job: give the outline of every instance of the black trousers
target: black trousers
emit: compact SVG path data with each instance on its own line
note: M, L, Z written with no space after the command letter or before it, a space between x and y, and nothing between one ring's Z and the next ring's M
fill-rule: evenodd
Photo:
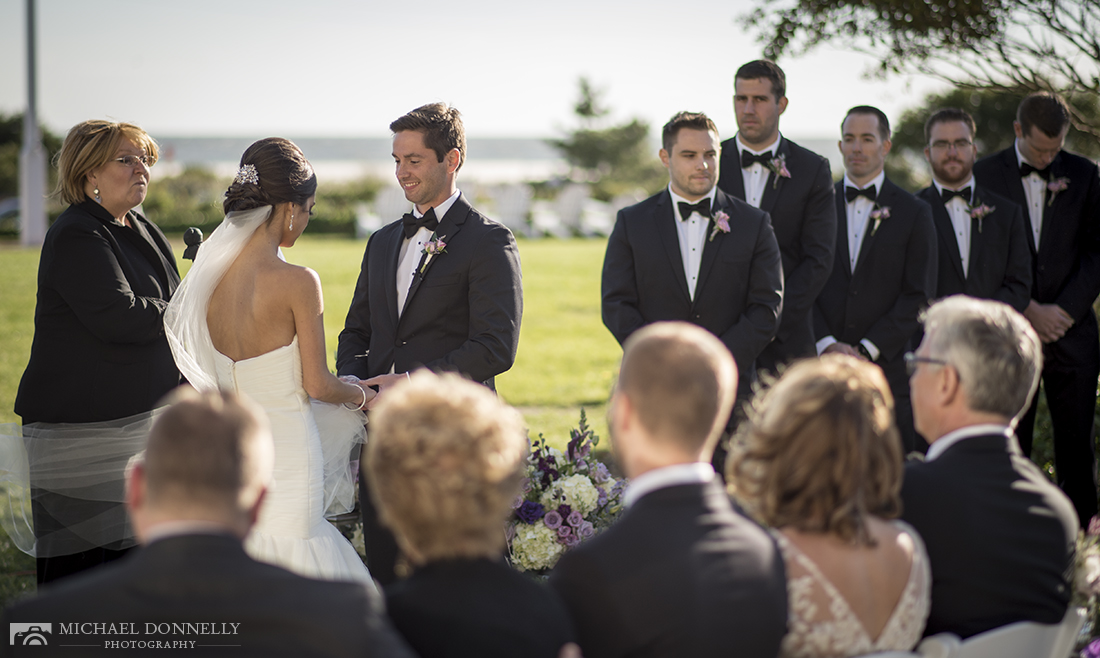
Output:
M366 469L361 469L359 482L360 508L362 517L366 560L371 575L380 585L385 586L397 581L396 566L400 552L393 534L382 522L378 511L370 494L370 486ZM361 463L365 463L365 445Z

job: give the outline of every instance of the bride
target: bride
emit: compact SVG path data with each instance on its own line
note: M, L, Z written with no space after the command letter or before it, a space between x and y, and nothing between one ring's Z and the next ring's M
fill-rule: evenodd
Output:
M306 228L313 206L318 179L297 145L282 138L266 138L251 145L243 154L238 174L226 192L224 221L201 246L195 263L174 296L165 315L166 330L177 364L188 381L199 390L218 388L244 393L262 406L269 416L276 447L275 481L262 508L259 520L245 543L251 556L310 577L338 580L370 580L370 575L352 546L324 517L327 508L350 509L353 491L348 460L354 441L363 439L363 407L377 393L361 384L340 380L331 374L326 365L321 285L315 271L282 261L280 247L291 247Z

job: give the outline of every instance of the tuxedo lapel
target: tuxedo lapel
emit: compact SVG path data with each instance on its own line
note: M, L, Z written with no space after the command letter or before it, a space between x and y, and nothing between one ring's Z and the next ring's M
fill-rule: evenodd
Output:
M675 224L677 220L671 201L671 196L666 188L654 209L653 219L658 237L663 245L679 289L685 300L690 301L682 256L680 250L679 239ZM704 250L704 260L706 255Z
M769 168L770 174L768 177L760 205L760 209L772 213L777 200L783 191L784 185L788 182L786 178L778 177L775 171ZM780 144L776 152L776 157L782 156L785 160L789 160L789 148L787 140L781 139Z
M882 189L878 194L871 211L868 216L863 239L853 272L853 277L858 273L876 241L878 233L891 219L887 218L880 220L877 227L875 220L871 217L875 212L884 208L889 208L895 196L888 179L884 179Z
M1021 207L1025 221L1026 234L1027 242L1033 256L1037 251L1031 226L1030 215L1030 209L1024 189L1014 146L1002 151L1000 159L1002 175L1009 198L1015 203Z
M388 242L383 245L382 251L386 257L383 275L383 284L386 297L386 307L392 326L396 327L398 318L396 280L397 276L397 269L400 258L400 253L403 242L403 230L399 223L388 237Z
M1040 244L1037 251L1033 245L1033 253L1046 249L1049 244L1048 234L1052 230L1051 226L1058 215L1058 208L1065 198L1069 190L1064 190L1051 197L1054 193L1047 189L1044 195L1042 208L1043 216L1040 228ZM1060 152L1049 165L1050 177L1048 183L1063 177L1067 177Z
M846 203L843 192L842 183L837 183L835 198L837 225L837 236L835 248L835 261L842 264L842 269L846 281L850 280L852 273L848 235Z
M714 238L710 238L715 229L715 221L713 217L708 224L707 235L703 250L697 282L695 300L700 298L699 291L703 289L707 282L708 276L714 264L718 252L727 235L719 230ZM738 219L732 212L731 206L721 190L716 190L715 207L711 210L715 212L719 210L726 212L729 216L728 220L732 231L735 223Z
M454 237L460 230L461 226L465 221L471 207L461 195L452 205L435 230L433 239L449 243L453 241ZM421 284L428 275L435 262L447 254L439 254L429 257L425 252L420 258L401 312L402 319Z
M964 282L967 278L963 270L961 256L952 221L941 197L933 184L917 195L932 206L933 218L937 230L941 247L940 255L947 254L960 280ZM971 233L971 247L970 262L973 263L973 246L975 242L975 231Z
M734 171L732 175L726 177L727 185L730 189L725 191L731 195L743 201L747 200L744 185L744 179L743 170L740 166L740 151L736 144L736 140L730 140L736 151L735 157L731 158Z

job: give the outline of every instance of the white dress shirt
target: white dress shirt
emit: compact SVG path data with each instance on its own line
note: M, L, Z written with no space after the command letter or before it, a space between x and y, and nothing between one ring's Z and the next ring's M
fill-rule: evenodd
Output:
M411 286L416 269L423 254L423 246L430 240L432 232L425 227L420 227L417 233L411 238L404 238L402 245L396 275L397 311L400 317ZM441 221L451 207L461 194L457 189L451 196L434 209L437 220ZM424 215L414 206L412 212L418 218ZM446 242L446 236L436 236L442 239Z
M942 195L943 189L958 190L971 187L971 198L965 202L961 197L955 197L945 205L952 224L958 246L962 264L964 277L968 274L968 269L972 221L970 213L974 198L975 186L973 175L966 182L953 188L946 188L937 181L933 181L938 194Z
M711 464L702 462L677 464L652 470L638 476L630 481L624 493L623 501L624 507L630 507L639 499L647 494L660 489L687 484L707 483L713 480L716 475Z
M748 168L741 168L744 186L746 202L759 209L771 169L757 162ZM751 149L742 143L738 134L735 138L738 149L738 165L740 165L741 151L747 151L751 154L758 155L770 152L773 158L777 155L781 138L780 134L772 144L759 151Z
M926 462L933 461L953 445L963 440L979 436L986 436L998 434L1002 434L1008 437L1014 437L1012 430L1005 425L993 424L981 424L961 428L948 433L931 443L925 457Z
M1039 246L1044 204L1046 197L1046 190L1047 181L1040 177L1036 172L1032 172L1021 180L1027 202L1027 208L1036 251ZM1015 148L1019 166L1027 162L1021 154L1017 140Z
M710 219L694 211L686 221L680 217L679 202L693 203L675 193L670 184L668 189L671 196L679 244L689 295L693 301L700 269L702 253L705 245ZM716 189L712 188L702 200L707 199L713 209Z

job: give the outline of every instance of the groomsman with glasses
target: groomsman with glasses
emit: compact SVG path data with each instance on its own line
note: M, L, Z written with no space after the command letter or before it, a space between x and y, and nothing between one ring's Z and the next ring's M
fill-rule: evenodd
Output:
M766 59L746 63L736 72L733 102L738 128L736 136L723 142L718 187L727 193L769 213L782 259L784 275L783 315L775 339L766 346L757 359L757 367L774 373L779 366L796 359L815 355L811 309L831 270L834 256L836 221L833 182L828 159L798 145L779 133L779 119L787 107L785 74L777 64Z
M1032 93L1018 106L1014 146L978 161L973 171L979 183L1021 205L1026 215L1025 233L1032 258L1032 286L1024 313L1044 343L1042 379L1054 432L1055 468L1059 484L1072 501L1084 526L1097 511L1096 471L1093 428L1097 381L1100 369L1097 322L1092 307L1100 291L1100 178L1096 163L1062 149L1070 124L1069 110L1062 99L1051 93ZM1016 429L1023 453L1030 455L1038 395Z
M906 452L917 448L909 394L909 385L903 355L918 329L918 314L936 293L937 263L936 237L930 206L885 178L884 160L891 146L889 121L883 112L871 106L852 107L842 124L842 137L839 146L844 158L846 175L836 186L837 229L832 273L814 304L814 327L818 354L837 352L874 362L882 368L894 397L897 423Z

